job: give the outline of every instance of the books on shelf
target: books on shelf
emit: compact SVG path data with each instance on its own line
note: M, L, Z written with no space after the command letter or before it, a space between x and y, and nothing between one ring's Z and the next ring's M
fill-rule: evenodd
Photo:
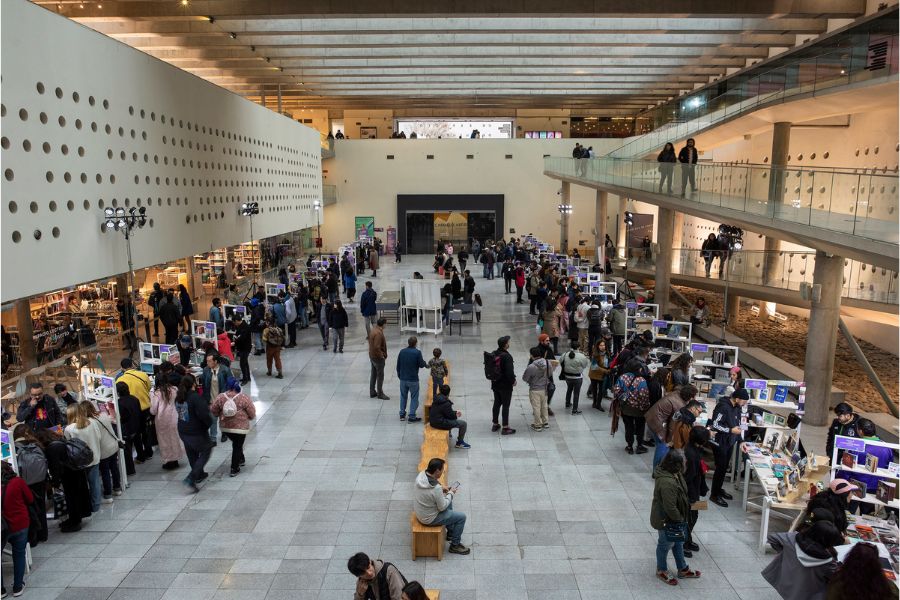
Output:
M852 491L851 494L856 497L861 499L866 497L867 491L867 484L855 478L849 479L849 483L858 487L859 489Z
M852 469L856 467L857 463L857 459L856 455L850 452L844 452L841 458L841 462L842 466Z
M876 491L876 499L886 504L887 504L897 499L897 484L886 480L879 480Z
M878 457L871 454L867 454L866 457L866 466L865 464L867 470L873 473L877 472L878 468Z

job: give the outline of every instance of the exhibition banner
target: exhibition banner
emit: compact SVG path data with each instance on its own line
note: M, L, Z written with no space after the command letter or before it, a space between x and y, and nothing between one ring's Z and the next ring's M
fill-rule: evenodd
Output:
M434 212L434 237L435 241L442 241L465 245L467 240L468 228L468 212Z
M397 232L396 228L392 227L388 227L386 233L386 250L387 254L394 254L397 242Z
M355 219L355 225L354 230L356 233L356 239L361 241L365 240L369 241L374 239L374 230L375 226L374 221L374 217L361 217L357 216Z

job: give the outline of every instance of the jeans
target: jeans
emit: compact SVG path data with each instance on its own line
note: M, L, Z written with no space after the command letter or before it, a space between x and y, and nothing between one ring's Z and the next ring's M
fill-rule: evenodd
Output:
M656 552L657 568L658 571L668 571L667 558L669 550L672 549L672 553L675 559L676 565L679 570L683 570L688 568L683 551L683 542L670 542L666 539L665 530L658 530L658 540Z
M493 265L488 265L487 270L487 278L491 280L494 279L494 272Z
M230 467L231 471L234 472L238 471L241 465L244 461L243 446L246 438L246 434L228 432L223 434L229 438L232 444L232 451Z
M499 417L502 409L502 423L503 427L509 427L509 412L512 395L512 389L493 389L494 400L492 410L492 421L495 425L500 423Z
M681 174L682 178L681 183L681 194L683 197L689 180L690 182L692 191L696 191L695 170L695 165L685 163L681 165Z
M565 403L567 408L571 405L573 411L577 411L583 379L581 377L575 378L567 378L565 380L567 386ZM574 401L572 401L573 395L574 397Z
M407 400L407 393L410 397L409 408L409 417L415 417L419 402L419 381L410 381L400 380L400 416L406 416Z
M506 279L504 280L505 288L505 293L509 294L511 291L513 280L511 279Z
M659 168L660 174L659 191L662 191L664 183L667 181L667 190L670 194L672 191L672 183L674 168L674 163L662 163Z
M502 267L503 263L501 262L496 262L494 263L496 274L498 278L501 274Z
M655 445L652 468L654 471L661 461L668 453L670 449L664 440L660 439L655 432L651 428L651 432Z
M208 431L210 440L212 442L217 442L218 432L218 419L213 418L212 423Z
M21 589L24 584L24 576L26 568L26 549L28 542L28 533L29 529L27 527L18 531L9 534L6 541L10 543L12 550L14 581L14 585L13 590ZM463 524L466 519L463 515ZM448 532L450 528L448 524Z
M632 447L634 442L636 441L638 446L643 446L645 426L645 418L622 415L622 418L625 430L625 439L628 447ZM665 446L665 444L660 445Z
M466 515L460 512L456 512L452 510L452 500L447 508L439 513L429 525L444 525L447 530L447 535L451 545L461 545L461 536L465 527Z
M488 279L489 277L489 269L487 263L483 263L483 278Z
M90 494L91 506L92 512L98 512L100 508L102 495L101 481L99 463L85 469L86 475L87 475Z
M281 353L281 346L267 344L266 349L266 359L267 373L271 374L273 361L279 374L282 374L282 364L280 355Z
M309 316L308 309L305 305L298 308L298 319L300 323L301 328L305 328L309 326Z
M548 417L547 390L537 389L539 390L529 390L529 398L533 411L533 425L536 427L541 427L545 424L549 423Z
M111 497L113 490L121 490L121 482L118 458L118 452L109 457L101 460L99 464L102 483L102 491L104 497Z
M181 435L181 437L191 469L190 473L185 477L185 482L195 484L204 474L204 468L210 457L212 447L208 437L200 435Z
M345 328L342 327L338 328L333 328L334 332L333 341L334 351L343 350L345 333Z
M516 299L517 303L522 303L523 301L523 295L524 287L522 287L516 286Z
M380 396L384 395L383 390L385 359L380 359L370 358L371 367L370 374L370 395L376 395Z
M440 378L432 376L432 386L433 396L437 396L440 392L440 387L444 382L444 378Z
M378 314L375 315L363 316L365 327L366 327L367 337L370 335L371 327L377 324Z
M327 349L329 338L329 326L327 325L319 324L320 333L323 341L323 349Z
M251 372L249 364L249 350L247 351L237 351L238 356L241 370L242 378L241 376L242 382L249 382L251 378Z
M264 351L262 339L262 332L251 332L251 337L254 349L255 352L260 353Z

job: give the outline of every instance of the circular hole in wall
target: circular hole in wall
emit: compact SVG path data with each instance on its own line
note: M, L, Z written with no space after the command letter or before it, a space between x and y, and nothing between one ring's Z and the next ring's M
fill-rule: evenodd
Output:
M57 208L57 203L54 201L50 201L48 207L49 205L49 210L52 212L56 212Z
M878 155L880 148L879 146L875 146L874 150L874 154Z
M32 213L37 213L38 211L38 206L37 202L32 201L29 205L29 208Z
M26 152L30 152L31 148L31 144L30 140L26 139L22 142L23 150Z
M83 207L86 211L90 209L90 201L86 199L85 199L83 203Z
M45 85L41 82L37 82L36 87L38 93L40 94L44 94L45 90Z
M62 116L61 115L58 119L58 123L60 127L65 127L66 123L66 119Z
M10 213L16 213L18 208L17 203L14 201L10 201L8 204L8 209Z
M11 236L14 243L19 243L21 240L21 233L18 231L13 231Z
M109 107L109 101L105 99L104 99L102 104L104 109L108 109Z
M47 171L45 174L46 181L52 183L54 179L54 175L53 175L52 171Z
M42 234L41 230L37 229L35 229L33 233L33 236L35 240L40 240L42 236Z
M87 184L87 177L86 173L81 173L80 177L81 183L85 184L86 182Z
M7 137L4 137L0 138L0 146L4 149L8 149L10 145L9 139Z
M68 155L68 146L64 144L60 147L60 149L62 154L64 155Z
M66 183L70 183L71 181L71 175L69 172L65 172L64 175L64 180Z
M72 94L72 98L75 103L78 103L80 99L80 96L78 92L73 92Z
M47 142L42 143L42 148L44 152L45 153L49 154L51 150L51 145Z
M46 124L48 122L48 118L46 113L42 112L39 115L39 119L42 124Z
M52 230L52 236L55 238L59 238L60 234L60 228L58 227L53 227Z
M73 201L69 200L71 201L67 201L67 208L69 211L73 211L75 206Z
M14 173L12 169L5 169L4 174L5 179L8 181L13 181L14 177Z
M19 118L23 121L27 121L28 117L28 113L26 109L23 108L19 110Z
M60 87L56 87L58 88L55 88L55 94L58 99L61 99L63 96L63 91Z

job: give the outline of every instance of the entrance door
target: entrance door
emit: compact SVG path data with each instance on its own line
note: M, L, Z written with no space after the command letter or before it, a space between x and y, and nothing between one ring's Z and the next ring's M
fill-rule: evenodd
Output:
M418 212L407 212L406 217L406 247L404 252L408 254L433 254L435 251L434 240L434 215L430 212L426 213Z
M472 238L478 239L482 246L488 240L494 240L498 239L498 233L496 230L496 213L492 211L484 212L468 212L468 237L470 243Z

